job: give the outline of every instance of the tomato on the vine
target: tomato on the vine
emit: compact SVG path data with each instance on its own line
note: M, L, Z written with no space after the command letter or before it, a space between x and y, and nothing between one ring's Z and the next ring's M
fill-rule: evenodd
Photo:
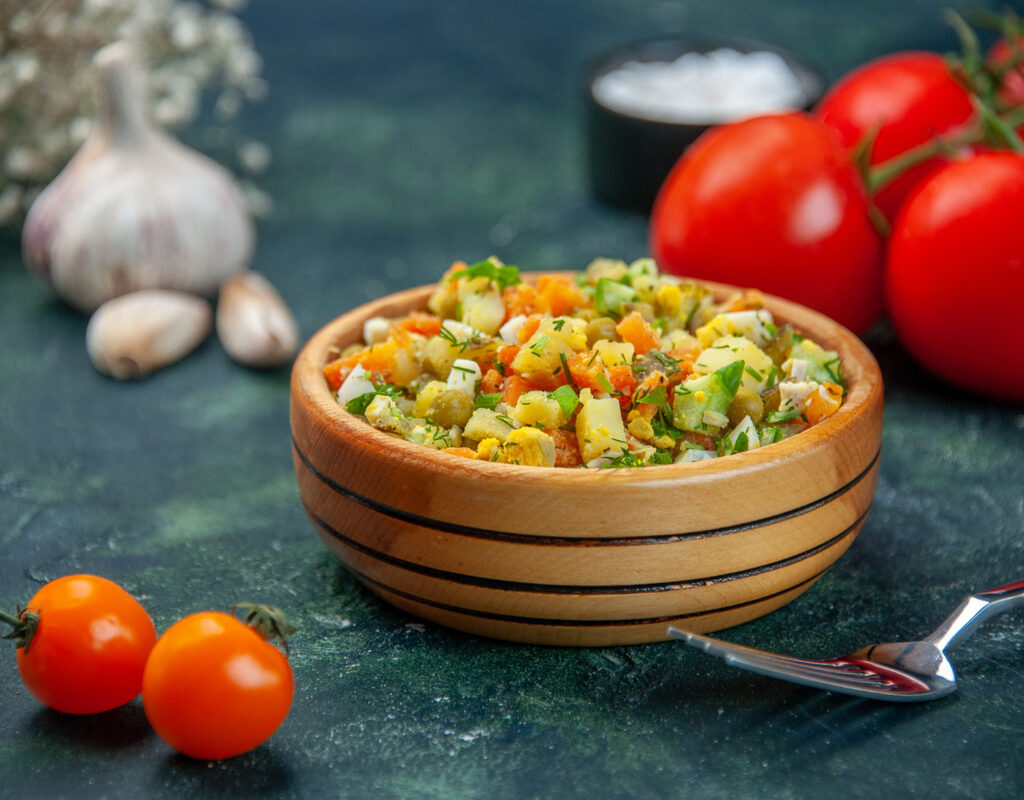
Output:
M998 93L1000 100L1008 106L1013 107L1024 105L1024 67L1021 63L1021 54L1024 50L1024 37L1017 37L1012 43L1005 36L995 42L989 50L986 57L989 64L997 70L1004 71Z
M293 695L293 678L291 668L285 655L253 629L234 616L218 612L203 612L188 616L171 626L159 639L147 664L143 681L143 703L146 715L157 734L178 751L195 758L215 760L231 757L253 749L271 736L287 716Z
M121 587L106 579L94 575L76 574L56 579L42 586L18 616L4 614L3 619L15 628L12 636L18 644L17 663L24 684L40 702L58 711L76 714L100 713L125 704L139 695L146 661L156 641L155 629L149 616L139 603Z
M881 305L881 238L870 221L868 199L857 172L835 132L805 113L761 116L711 129L686 151L661 188L651 218L650 243L653 256L663 268L675 274L757 288L802 303L828 315L857 332L863 332L879 316Z
M944 167L910 196L894 227L890 244L886 288L888 309L898 336L906 348L923 366L950 383L1003 400L1024 401L1024 333L1016 306L1024 291L1024 156L1005 151L978 154Z
M838 80L826 93L816 108L818 118L838 131L845 147L854 148L868 135L875 133L869 164L879 164L962 126L970 120L974 111L969 92L954 77L944 59L935 53L910 51L890 54L865 63ZM944 160L935 157L906 171L879 191L874 198L879 209L891 220L914 187L940 167Z

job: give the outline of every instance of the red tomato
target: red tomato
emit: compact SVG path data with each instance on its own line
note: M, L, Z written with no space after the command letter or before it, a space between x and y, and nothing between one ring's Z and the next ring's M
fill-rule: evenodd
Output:
M881 304L881 240L868 218L868 204L862 184L835 133L804 113L761 116L711 129L684 154L661 187L651 218L651 250L656 260L666 270L675 274L757 288L800 302L829 315L856 332L862 332L879 316Z
M982 153L946 166L911 196L896 223L891 239L887 277L887 303L894 326L905 347L922 365L949 382L996 398L1024 401L1024 334L1017 306L1024 291L1024 156L1006 152Z
M71 575L53 580L41 588L29 602L27 611L38 614L38 625L27 646L17 648L17 663L24 684L37 699L48 707L67 713L84 714L103 712L127 703L139 694L146 661L156 640L153 623L141 605L116 583L94 575Z
M878 164L961 126L971 118L974 112L968 91L955 80L941 56L926 52L901 52L881 57L857 68L836 82L823 97L816 110L817 117L838 131L845 146L853 148L873 129L878 130L870 158L870 164ZM875 203L891 221L912 189L941 166L943 160L936 158L910 169L877 193Z
M290 666L284 654L235 617L220 612L204 612L188 616L171 626L159 639L146 666L142 689L144 710L150 723L159 736L181 753L204 760L216 760L238 755L254 748L270 737L287 716L293 695L293 678Z

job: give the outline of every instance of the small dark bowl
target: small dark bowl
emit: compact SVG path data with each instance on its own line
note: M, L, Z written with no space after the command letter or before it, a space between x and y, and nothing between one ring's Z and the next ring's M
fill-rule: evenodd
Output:
M822 73L794 54L769 44L748 40L686 40L678 38L659 38L633 43L610 51L593 61L584 73L588 167L592 191L600 199L622 208L645 213L650 211L659 190L672 167L690 144L719 121L713 119L703 123L668 122L633 115L609 108L596 99L593 88L599 78L628 62L669 62L688 52L707 53L720 48L729 48L741 53L770 52L778 54L790 68L804 89L805 100L800 109L809 111L820 98L826 85Z

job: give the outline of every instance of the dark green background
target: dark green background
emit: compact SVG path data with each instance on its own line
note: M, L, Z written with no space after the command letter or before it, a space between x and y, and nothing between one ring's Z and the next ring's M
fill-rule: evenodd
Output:
M161 632L182 614L248 599L281 605L302 627L291 643L297 689L291 716L269 743L243 757L211 765L174 755L149 730L138 702L91 719L44 711L19 685L12 648L0 658L0 797L72 797L629 798L853 797L1008 798L1024 794L1023 612L1000 617L954 651L962 689L948 699L917 706L893 706L843 698L738 672L678 643L582 650L510 645L451 632L388 609L354 583L316 538L299 505L289 454L287 370L258 373L234 365L212 337L194 356L140 384L120 384L97 375L83 350L86 320L56 300L22 269L16 237L0 237L0 603L10 610L48 579L78 570L117 579L142 600ZM270 143L276 160L262 183L276 200L253 265L280 288L308 335L340 313L377 295L434 279L453 260L488 256L533 268L580 267L599 254L633 259L645 254L646 221L590 200L583 165L579 72L586 61L613 43L666 32L753 37L796 49L833 78L872 55L913 47L949 50L956 41L939 17L943 2L633 2L617 0L257 2L243 15L263 56L272 94L242 120L245 131ZM881 475L875 506L855 545L819 583L790 606L722 636L808 655L839 653L868 642L924 635L970 590L1024 578L1024 409L996 404L938 384L917 370L882 327L867 337L883 368L888 391ZM184 136L202 145L197 128Z

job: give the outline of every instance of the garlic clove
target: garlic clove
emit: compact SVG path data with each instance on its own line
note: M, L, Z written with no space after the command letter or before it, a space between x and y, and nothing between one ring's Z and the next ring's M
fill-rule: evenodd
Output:
M221 343L232 358L243 365L255 367L274 367L285 363L294 355L299 343L299 328L293 315L280 295L266 279L254 272L243 272L228 280L221 288L216 314L216 330Z
M248 264L254 248L255 232L240 189L225 168L153 127L145 118L143 78L129 45L121 42L104 47L93 60L99 77L99 113L92 133L62 172L39 196L27 214L21 238L24 262L72 306L89 313L110 298L138 289L169 288L212 297L225 280Z
M86 330L86 348L97 371L121 380L142 378L154 371L176 362L195 349L208 335L212 327L212 309L207 301L194 295L168 290L139 290L107 301L92 315Z

